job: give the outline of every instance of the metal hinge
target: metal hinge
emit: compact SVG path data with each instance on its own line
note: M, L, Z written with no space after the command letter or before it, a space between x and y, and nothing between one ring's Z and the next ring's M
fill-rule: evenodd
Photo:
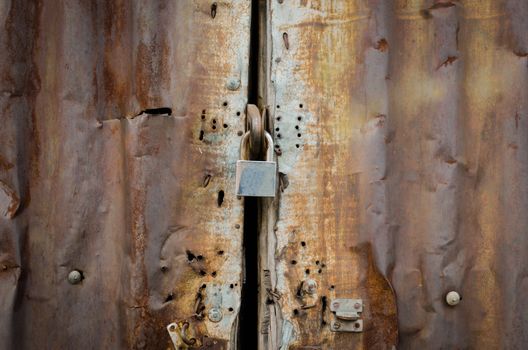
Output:
M330 310L334 313L335 317L331 322L330 330L334 332L363 332L363 320L360 319L360 314L363 310L363 304L362 299L334 299L330 304Z

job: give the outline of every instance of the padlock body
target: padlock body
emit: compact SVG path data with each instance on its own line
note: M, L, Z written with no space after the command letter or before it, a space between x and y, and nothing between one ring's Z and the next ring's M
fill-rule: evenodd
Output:
M237 196L250 197L274 197L276 188L276 162L238 160L236 166L236 192Z

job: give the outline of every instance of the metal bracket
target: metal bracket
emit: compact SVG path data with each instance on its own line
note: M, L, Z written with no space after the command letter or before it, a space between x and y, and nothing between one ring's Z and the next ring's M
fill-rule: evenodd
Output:
M360 314L363 310L363 303L362 299L334 299L330 304L330 310L334 313L335 317L331 322L330 329L334 332L363 332L363 320L360 319Z

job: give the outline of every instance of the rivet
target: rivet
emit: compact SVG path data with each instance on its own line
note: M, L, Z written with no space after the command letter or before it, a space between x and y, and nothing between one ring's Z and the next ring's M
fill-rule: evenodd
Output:
M303 291L309 294L315 294L317 289L317 284L315 280L311 279L306 279L303 284Z
M455 306L460 303L461 298L458 292L454 291L449 291L451 292L448 292L445 298L447 304L451 306Z
M82 279L82 275L80 271L76 270L72 270L68 275L68 282L73 285L80 283Z
M333 328L335 329L339 329L341 328L341 324L338 322L334 322L333 324Z
M232 77L230 78L229 78L226 84L227 89L234 91L238 90L241 84L240 79Z
M223 316L221 310L218 308L214 307L209 310L208 317L211 322L220 322Z
M360 303L355 303L354 306L355 309L360 309L361 306Z

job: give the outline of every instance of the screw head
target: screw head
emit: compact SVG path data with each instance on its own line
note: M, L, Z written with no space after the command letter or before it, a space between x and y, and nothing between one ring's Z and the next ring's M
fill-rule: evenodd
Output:
M238 90L241 84L240 79L232 77L230 78L229 78L226 84L227 89L234 91Z
M451 292L448 292L445 298L447 304L451 306L455 306L460 303L461 298L458 292L454 291L449 291Z
M80 271L76 270L72 270L68 275L68 282L73 285L80 283L82 280L82 275Z
M218 308L214 307L209 310L208 317L211 322L220 322L223 316L221 310Z
M360 309L361 305L361 304L356 302L354 305L355 310L356 309Z
M334 322L333 324L333 328L335 329L339 329L341 328L341 324L338 322Z

